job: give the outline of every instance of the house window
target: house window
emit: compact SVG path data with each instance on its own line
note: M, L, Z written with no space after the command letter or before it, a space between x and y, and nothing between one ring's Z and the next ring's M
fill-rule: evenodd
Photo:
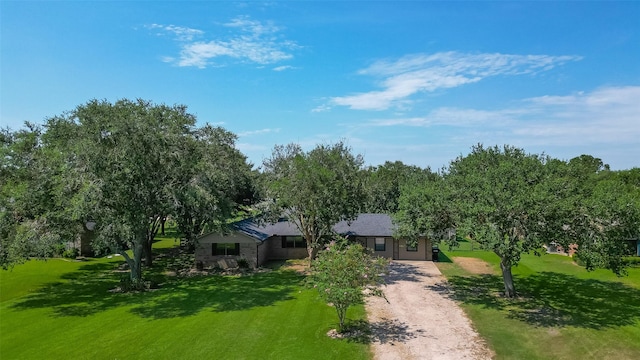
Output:
M386 243L385 238L375 238L374 249L376 251L385 251L386 249Z
M306 242L303 237L299 236L283 236L281 237L282 241L282 248L306 248Z
M418 250L418 244L417 242L412 246L408 241L406 244L406 251L409 252L417 252Z
M240 244L238 243L213 243L212 246L212 255L239 255L240 253Z

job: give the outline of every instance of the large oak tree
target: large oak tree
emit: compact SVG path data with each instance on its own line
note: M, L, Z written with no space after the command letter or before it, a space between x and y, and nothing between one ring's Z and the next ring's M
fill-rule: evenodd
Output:
M0 220L2 224L0 256L3 267L35 254L49 255L52 245L73 240L88 220L96 222L94 248L108 248L123 255L131 270L131 280L134 287L142 286L142 260L146 257L146 265L151 265L153 240L164 218L173 215L192 241L206 226L222 224L231 217L240 193L250 186L250 167L234 145L235 136L223 129L206 126L199 128L195 126L195 117L188 113L185 106L157 105L147 101L120 100L114 103L93 100L67 113L48 119L43 131L36 127L14 132L2 131L2 160L0 174L3 185L0 194Z
M331 234L333 225L342 220L352 220L356 218L361 208L363 197L363 190L361 172L363 161L361 155L353 155L350 148L341 142L330 145L320 145L308 152L304 152L299 145L275 146L271 158L264 160L264 172L267 186L266 193L268 199L265 204L268 221L274 221L284 216L298 228L306 241L310 262L314 259L318 251L322 246L327 236Z
M143 257L146 253L147 265L151 264L151 245L163 217L171 212L171 191L175 184L174 169L184 155L182 149L186 136L195 123L195 118L187 112L184 106L156 105L146 101L121 100L114 103L93 100L66 114L49 119L46 125L50 136L68 140L66 147L60 150L71 154L72 167L78 169L86 184L82 200L77 204L77 211L88 219L97 222L97 241L122 254L125 258L131 270L131 280L135 287L141 286L142 274L141 266ZM132 256L125 252L129 248L133 251Z
M512 297L516 294L511 269L519 262L522 253L540 249L545 240L540 236L539 228L544 222L544 205L548 200L548 192L544 191L543 185L545 181L544 156L527 154L524 150L510 146L485 148L481 145L473 146L470 155L459 157L451 162L446 178L452 188L454 201L459 213L458 233L471 235L484 248L492 251L499 256L505 290L505 296Z

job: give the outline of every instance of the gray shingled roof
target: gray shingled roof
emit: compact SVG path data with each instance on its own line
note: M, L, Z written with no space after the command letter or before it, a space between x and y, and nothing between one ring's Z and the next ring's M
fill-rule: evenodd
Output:
M379 236L392 237L395 228L389 215L385 214L360 214L357 218L349 224L347 221L342 221L335 225L333 229L336 232L343 235L366 236Z
M355 220L349 223L346 221L341 221L334 226L334 231L342 235L363 236L380 236L389 237L393 235L394 227L390 216L386 214L360 214ZM259 225L252 219L247 219L233 224L234 229L254 238L258 240L263 241L272 236L300 236L301 234L295 225L285 220L272 224L265 224Z

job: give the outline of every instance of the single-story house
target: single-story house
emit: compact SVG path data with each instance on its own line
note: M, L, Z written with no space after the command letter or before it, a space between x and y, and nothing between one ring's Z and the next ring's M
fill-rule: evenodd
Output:
M195 252L195 260L206 266L218 265L222 267L233 266L238 259L245 259L251 267L258 267L270 260L301 259L308 256L306 243L297 227L292 223L284 219L272 224L258 224L252 218L233 223L231 232L227 234L211 233L199 237ZM428 261L432 260L432 242L425 238L420 238L415 247L410 247L404 239L393 238L394 226L390 216L386 214L361 214L352 222L342 221L336 224L333 229L337 233L345 236L352 241L357 241L365 247L373 250L374 254L392 259L405 260L421 260Z

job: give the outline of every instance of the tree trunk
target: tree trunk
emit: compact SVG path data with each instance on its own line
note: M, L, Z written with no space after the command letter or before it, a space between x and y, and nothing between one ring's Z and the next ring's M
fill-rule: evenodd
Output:
M187 251L191 252L195 251L197 239L201 234L204 226L202 223L198 221L194 221L193 227L193 231L191 232L190 237L188 240L188 246Z
M131 266L131 279L133 284L136 288L140 288L142 285L142 262L143 244L137 242L134 246L133 266Z
M336 306L334 305L336 308L339 320L339 325L338 332L341 333L344 331L344 325L346 316L346 312L347 308L345 307Z
M309 267L311 267L313 261L317 255L318 251L318 249L314 246L308 244L307 246L307 250L309 255Z
M505 289L505 297L512 298L516 296L516 293L513 281L513 278L511 270L512 266L510 261L508 259L502 258L500 264L502 272L504 285Z
M144 242L136 241L133 245L132 249L133 251L133 259L124 250L120 252L125 259L130 269L130 278L132 287L138 289L143 289L142 272L142 258L144 247Z
M153 244L153 237L149 236L146 240L144 245L145 265L145 266L150 267L152 266L153 262L152 246Z
M167 219L166 217L162 217L161 222L161 235L164 236L165 236L165 224Z
M145 262L145 266L151 267L153 263L153 257L152 248L153 242L161 224L163 217L161 216L155 216L151 222L148 226L148 229L145 234L144 250Z

